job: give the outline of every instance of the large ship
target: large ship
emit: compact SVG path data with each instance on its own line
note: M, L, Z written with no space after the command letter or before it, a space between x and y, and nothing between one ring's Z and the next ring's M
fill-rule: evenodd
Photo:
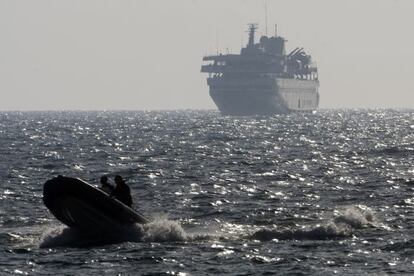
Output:
M318 89L319 85L317 67L312 63L311 56L306 54L303 49L298 47L286 55L285 44L286 40L276 34L272 37L262 36L259 43L255 43L255 33L257 29L257 24L249 24L247 46L241 49L240 54L219 54L212 56L206 56L202 59L207 63L201 66L201 72L208 73L207 83L209 87L209 94L223 115L262 115L286 113L294 111L313 111L317 109L319 104L319 94Z

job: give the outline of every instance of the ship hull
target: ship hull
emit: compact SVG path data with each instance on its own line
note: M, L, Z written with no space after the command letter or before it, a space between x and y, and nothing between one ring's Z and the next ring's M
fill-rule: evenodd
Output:
M242 116L255 115L263 115L282 114L292 112L305 111L310 112L318 109L319 99L318 88L319 84L317 80L305 80L277 78L231 79L224 77L213 77L208 80L210 95L220 111L224 115L238 115Z

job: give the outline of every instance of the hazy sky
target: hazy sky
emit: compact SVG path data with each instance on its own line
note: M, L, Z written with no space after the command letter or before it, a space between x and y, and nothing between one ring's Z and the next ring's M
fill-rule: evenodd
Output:
M151 110L156 109L211 109L216 107L208 94L205 74L200 73L202 55L223 52L239 53L241 43L245 44L247 23L259 22L259 35L265 32L264 0L138 0L134 1L72 0L29 1L13 0L0 0L0 110L113 109ZM289 51L300 45L309 53L318 64L320 80L321 108L340 107L401 107L414 108L414 0L268 0L268 31L273 34L274 24L278 24L278 32L288 40L287 45Z

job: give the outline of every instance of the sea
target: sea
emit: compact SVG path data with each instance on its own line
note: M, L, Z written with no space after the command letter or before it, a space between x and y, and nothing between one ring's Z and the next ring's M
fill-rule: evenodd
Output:
M392 275L414 275L414 110L373 109L369 110L338 109L285 115L246 117L221 116L217 111L92 111L0 112L0 275ZM101 176L107 175L112 183L114 175L121 175L131 188L135 209L151 219L150 224L130 225L128 231L117 233L119 240L106 243L99 239L102 229L90 229L93 235L87 236L59 222L43 204L43 186L46 181L59 175L80 178L96 186Z

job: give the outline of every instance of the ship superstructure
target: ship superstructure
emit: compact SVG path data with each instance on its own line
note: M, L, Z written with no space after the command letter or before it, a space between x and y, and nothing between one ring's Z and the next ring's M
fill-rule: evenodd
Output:
M298 47L286 55L285 44L286 40L276 34L272 37L262 36L259 43L255 43L255 33L257 29L257 24L249 24L249 34L247 46L242 48L240 54L220 54L212 56L206 56L202 59L207 63L201 66L201 72L209 73L207 80L210 95L222 114L227 115L262 115L284 113L295 111L312 111L318 108L319 100L318 89L319 85L317 68L312 62L311 57Z

